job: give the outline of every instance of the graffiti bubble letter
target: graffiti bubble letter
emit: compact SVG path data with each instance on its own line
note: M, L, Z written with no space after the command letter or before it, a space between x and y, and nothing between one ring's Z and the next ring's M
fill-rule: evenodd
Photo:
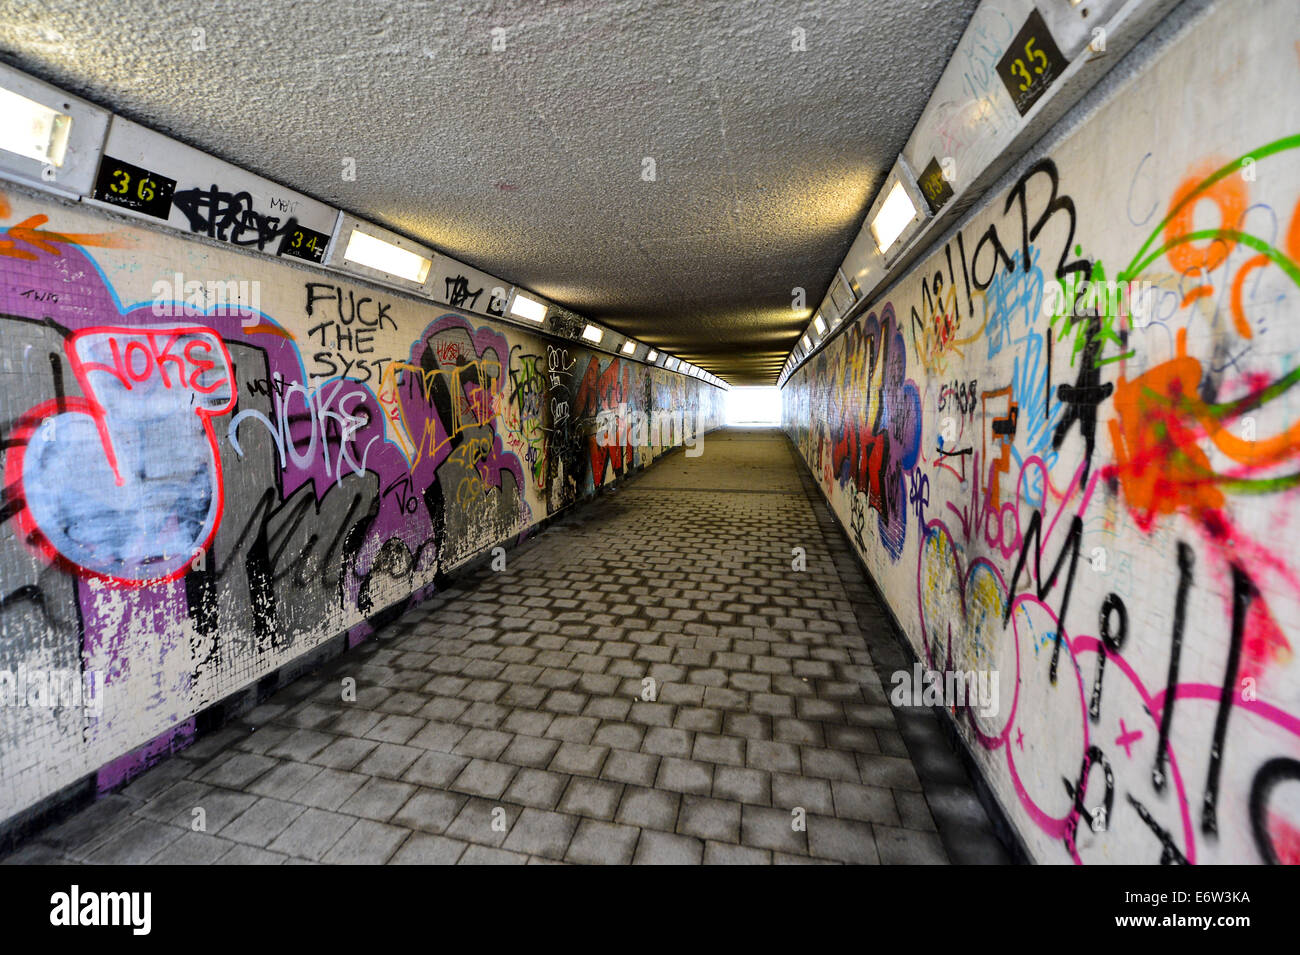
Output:
M76 332L65 342L69 359L84 396L48 402L29 410L15 431L16 449L7 462L7 485L19 481L25 506L19 517L26 537L52 560L75 572L129 586L173 580L184 575L195 552L207 548L220 520L223 502L221 468L210 417L230 411L237 393L230 358L222 340L210 328L195 327L97 327ZM43 421L56 418L52 441L29 441Z

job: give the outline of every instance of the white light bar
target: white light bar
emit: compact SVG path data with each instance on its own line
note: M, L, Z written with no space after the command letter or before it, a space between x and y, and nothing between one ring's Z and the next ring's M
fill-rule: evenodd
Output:
M545 320L547 312L547 306L543 303L516 292L510 307L510 315L539 323Z
M638 347L636 342L629 340L624 343L621 350L623 355L631 355L635 353Z
M882 256L888 251L916 217L917 209L902 183L896 179L885 200L871 222L870 227Z
M649 364L655 362L658 357L658 352L652 349L646 356L646 360Z
M820 335L824 335L827 330L826 323L819 312L814 314L813 322L819 334Z
M63 165L72 123L72 117L0 86L0 149L59 168Z
M603 337L604 331L596 326L591 324L587 324L582 333L582 338L597 345Z
M35 185L41 189L76 198L88 197L93 191L111 113L0 62L0 179L11 179Z
M344 254L344 260L419 284L424 282L432 265L432 260L355 228L351 232Z

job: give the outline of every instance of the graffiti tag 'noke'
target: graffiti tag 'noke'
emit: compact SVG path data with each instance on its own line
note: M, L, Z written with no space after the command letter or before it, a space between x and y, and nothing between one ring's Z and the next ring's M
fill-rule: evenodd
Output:
M182 578L197 554L209 548L223 509L223 489L218 447L210 420L231 410L236 394L233 366L225 344L213 330L200 326L130 328L105 326L78 330L67 339L64 347L84 397L68 397L42 403L24 414L13 434L14 450L6 461L6 485L17 490L21 503L17 516L24 538L45 557L73 572L123 586L139 586Z

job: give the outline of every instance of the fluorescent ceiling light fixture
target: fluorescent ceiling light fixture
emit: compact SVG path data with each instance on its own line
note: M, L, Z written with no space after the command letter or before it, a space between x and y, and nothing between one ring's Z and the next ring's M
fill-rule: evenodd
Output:
M802 339L802 344L806 352L807 351L812 349L812 343L810 338L806 333Z
M430 259L354 228L343 256L345 260L420 284L425 281L432 264Z
M622 353L626 355L634 354L637 349L637 344L633 341L630 340L625 342L622 348Z
M651 350L646 357L646 361L650 363L655 362L658 356L657 350Z
M547 312L547 306L543 303L516 292L510 308L511 315L523 318L527 320L540 323L545 319Z
M815 326L819 334L820 335L824 335L827 330L826 324L820 313L815 313L813 320Z
M914 219L917 211L901 181L896 180L892 188L871 223L871 230L881 254L885 254Z
M27 158L58 167L62 166L65 158L72 121L72 117L4 88L0 87L0 148Z
M592 324L587 324L582 333L582 338L594 344L600 343L604 333L603 330Z

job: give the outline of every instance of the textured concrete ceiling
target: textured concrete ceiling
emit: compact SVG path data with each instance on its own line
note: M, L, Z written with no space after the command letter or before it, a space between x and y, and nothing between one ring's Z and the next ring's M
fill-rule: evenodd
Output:
M902 148L976 4L976 0L815 0L805 3L724 3L611 0L516 4L374 0L111 0L0 0L0 58L218 156L411 236L738 383L772 383L857 231L869 200ZM357 180L342 181L342 158L356 158ZM793 288L805 288L808 308L791 310ZM806 51L792 51L795 27L805 31ZM655 182L642 179L645 157L655 160ZM494 29L504 29L505 50L493 51ZM192 50L195 29L202 29L206 51Z

